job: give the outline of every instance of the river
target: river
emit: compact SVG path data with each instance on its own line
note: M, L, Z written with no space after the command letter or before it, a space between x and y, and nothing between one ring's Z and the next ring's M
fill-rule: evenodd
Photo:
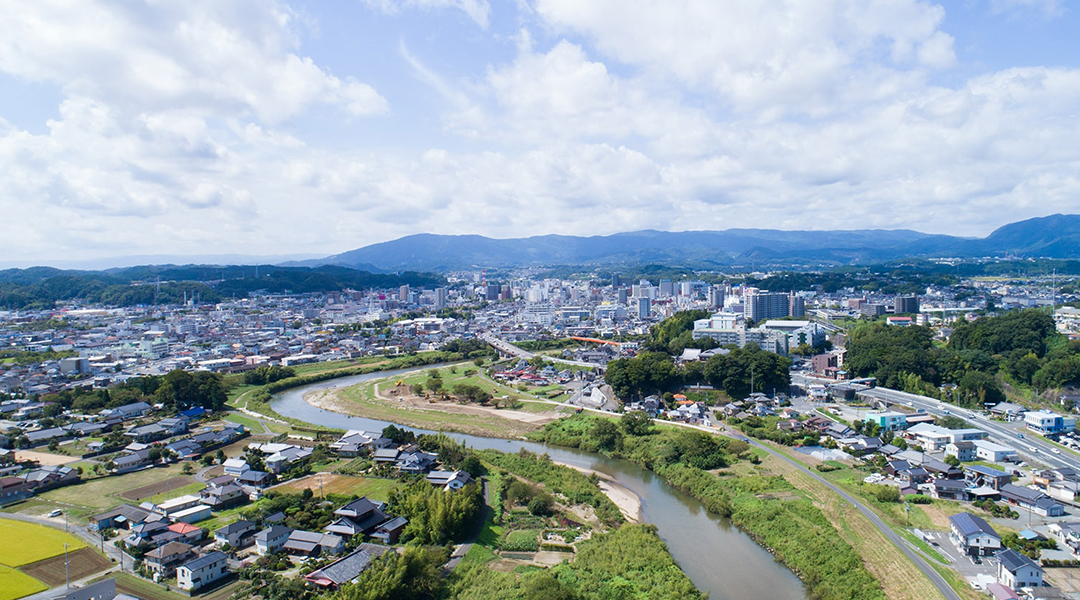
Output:
M663 482L659 477L631 462L577 450L524 441L491 438L449 433L474 448L515 452L521 448L550 455L555 461L591 469L608 475L641 497L643 520L657 526L661 538L666 542L673 557L699 589L709 594L710 600L742 600L765 597L775 600L806 600L808 596L804 585L794 574L727 520L707 512L700 502ZM332 428L380 431L388 422L350 416L317 408L305 402L302 396L313 390L350 386L370 380L396 376L416 369L395 370L330 380L287 390L276 395L270 406L278 413L313 424Z

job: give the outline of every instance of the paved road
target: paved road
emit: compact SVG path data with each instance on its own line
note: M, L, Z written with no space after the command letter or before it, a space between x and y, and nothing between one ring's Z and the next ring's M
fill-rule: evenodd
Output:
M695 429L745 440L750 444L796 467L831 490L853 506L861 513L890 540L893 545L900 549L930 581L947 600L961 600L959 596L938 572L918 553L911 549L907 542L881 519L874 511L857 499L811 470L806 466L762 443L747 437L740 433L677 422L656 419L657 422Z
M132 558L124 556L120 550L110 543L105 543L103 547L106 555L114 561L115 565L104 571L93 574L85 578L71 582L72 587L80 587L91 580L100 577L102 574L120 570L120 561L122 557L126 566L130 567L132 563ZM101 538L95 533L82 526L68 523L68 532L80 538L93 548L102 549ZM56 528L56 523L46 519L13 513L0 513L0 517L13 520L43 525ZM63 586L25 597L20 600L48 600L64 593Z
M754 446L767 451L799 469L831 490L853 506L868 519L897 547L909 558L938 589L947 600L960 600L960 596L956 593L944 578L924 559L922 555L914 551L903 538L884 522L876 513L854 497L816 473L808 467L750 438L749 443Z
M507 342L490 335L482 335L482 339L500 352L528 360L536 356L536 354L522 349ZM592 368L606 369L606 364L602 364L569 360L561 358L544 355L544 360L570 365Z
M920 409L937 416L953 416L962 418L975 427L985 430L993 441L1015 449L1026 457L1053 467L1069 467L1080 470L1080 457L1069 451L1060 449L1023 428L1022 424L993 421L971 411L948 404L932 398L891 389L878 387L867 390L864 394L890 402L905 404L913 408ZM1025 435L1021 439L1017 434Z

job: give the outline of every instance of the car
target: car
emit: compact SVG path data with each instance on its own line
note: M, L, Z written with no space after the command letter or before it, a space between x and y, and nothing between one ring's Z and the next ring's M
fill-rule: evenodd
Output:
M1017 437L1022 439L1026 436L1022 433L1016 433Z
M1051 452L1055 454L1061 454L1061 452L1059 449L1055 448L1051 448Z
M46 515L50 518L57 517L64 513L61 509L55 509L50 512Z

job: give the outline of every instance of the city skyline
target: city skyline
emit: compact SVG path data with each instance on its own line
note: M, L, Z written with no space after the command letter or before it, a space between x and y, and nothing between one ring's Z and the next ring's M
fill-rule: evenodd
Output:
M497 4L479 0L369 0L329 6L303 2L186 2L178 5L79 3L0 3L0 204L6 216L0 248L10 264L139 255L328 255L416 233L479 234L498 239L548 234L590 235L639 230L720 230L737 227L813 230L884 228L980 237L1007 223L1054 213L1080 213L1076 138L1080 89L1075 13L1061 2L1024 0L938 4L908 1L852 4L839 2L666 3L538 1Z

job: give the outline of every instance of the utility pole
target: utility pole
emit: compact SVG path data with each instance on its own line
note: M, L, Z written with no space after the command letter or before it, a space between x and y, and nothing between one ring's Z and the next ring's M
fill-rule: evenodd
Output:
M68 548L69 544L65 543L64 545L65 551L65 575L66 585L65 589L70 589L69 566Z

